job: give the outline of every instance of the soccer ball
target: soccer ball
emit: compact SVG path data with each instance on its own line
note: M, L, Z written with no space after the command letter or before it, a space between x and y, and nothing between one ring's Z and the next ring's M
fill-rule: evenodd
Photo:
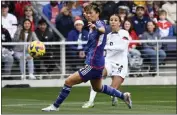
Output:
M31 42L28 46L28 52L30 55L31 56L34 58L37 58L43 56L45 53L45 46L43 42L39 41L35 41Z

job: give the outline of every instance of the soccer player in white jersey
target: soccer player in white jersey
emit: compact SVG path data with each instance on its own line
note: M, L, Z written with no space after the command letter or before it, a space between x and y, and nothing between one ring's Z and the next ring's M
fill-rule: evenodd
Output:
M130 40L128 31L121 29L120 28L120 18L118 15L114 14L110 17L110 21L111 31L107 36L107 42L105 48L105 67L103 72L103 76L105 77L107 76L111 76L112 80L111 86L116 89L119 89L124 80L128 72L128 57L127 59L128 51L128 47L129 43L128 40ZM87 102L81 107L84 108L90 108L94 107L94 100L96 96L96 92L91 88L90 97L88 102ZM117 104L117 97L112 97L112 106L116 106Z

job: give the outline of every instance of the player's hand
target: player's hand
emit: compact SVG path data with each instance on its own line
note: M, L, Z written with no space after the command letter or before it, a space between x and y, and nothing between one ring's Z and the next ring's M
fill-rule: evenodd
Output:
M79 53L79 57L82 58L86 57L85 56L85 52L84 51L80 51Z
M88 22L88 26L92 29L96 29L96 25L91 22Z

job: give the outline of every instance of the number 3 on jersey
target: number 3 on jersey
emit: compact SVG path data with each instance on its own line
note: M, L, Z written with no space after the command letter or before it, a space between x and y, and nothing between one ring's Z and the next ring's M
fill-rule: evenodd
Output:
M123 69L123 65L117 64L116 64L118 67L118 71L116 72L121 73L122 69Z

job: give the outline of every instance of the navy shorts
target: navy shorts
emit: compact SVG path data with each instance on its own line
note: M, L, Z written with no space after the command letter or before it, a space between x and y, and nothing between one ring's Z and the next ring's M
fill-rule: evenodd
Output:
M86 81L96 79L101 79L102 77L102 73L104 68L102 69L96 69L90 66L91 65L86 65L86 66L78 71L80 76L83 80L84 82L88 82Z

